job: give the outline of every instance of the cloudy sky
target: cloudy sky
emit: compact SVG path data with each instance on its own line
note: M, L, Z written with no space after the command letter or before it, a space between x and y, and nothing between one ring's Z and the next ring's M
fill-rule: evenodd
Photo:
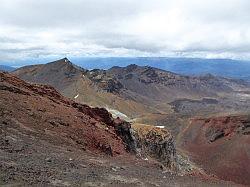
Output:
M74 56L78 57L87 56L166 56L177 57L181 56L190 57L250 59L250 0L0 0L0 59L3 61L9 61L18 59L41 58L57 56Z

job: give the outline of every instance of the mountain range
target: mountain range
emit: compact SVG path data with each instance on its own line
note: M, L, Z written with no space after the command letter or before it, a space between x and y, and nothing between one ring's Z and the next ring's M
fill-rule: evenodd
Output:
M241 79L250 80L250 61L227 59L212 59L190 58L178 58L156 57L136 57L138 58L130 57L131 58L125 57L106 57L108 58L94 57L89 58L72 58L73 61L78 65L87 69L97 69L95 68L104 69L108 69L114 66L121 66L125 67L131 64L135 64L139 66L149 66L173 72L180 74L189 75L198 75L211 74L224 77Z
M195 112L207 114L207 109L211 112L234 112L238 110L245 111L249 109L248 97L249 83L241 80L232 79L215 76L208 74L201 76L186 76L155 68L148 66L140 66L133 64L126 67L121 67L115 66L107 70L97 69L90 70L84 69L73 64L66 58L43 65L33 65L20 68L13 72L13 74L27 81L37 83L48 84L54 87L64 95L77 101L93 106L104 107L128 117L132 119L144 116L150 114L190 113ZM239 105L238 108L233 105Z
M179 74L186 75L194 75L196 76L208 74L213 74L213 75L239 79L250 80L250 62L244 60L222 59L213 59L191 58L179 58L157 57L71 57L72 61L79 66L89 70L94 69L104 69L106 70L111 68L114 66L120 66L125 67L131 64L135 64L139 66L149 66L172 72ZM46 63L50 61L54 61L57 59L47 58L42 59L38 58L36 59L18 59L13 62L3 61L2 60L1 64L15 64L15 67L20 67L24 66L28 64L42 64Z
M13 67L4 65L0 65L0 71L7 71L8 72L13 71L16 69Z

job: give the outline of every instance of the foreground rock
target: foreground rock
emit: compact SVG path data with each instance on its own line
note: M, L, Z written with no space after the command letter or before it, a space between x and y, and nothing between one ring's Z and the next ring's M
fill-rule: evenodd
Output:
M166 167L174 171L178 170L177 169L177 157L176 150L173 139L171 135L167 130L158 128L153 126L136 124L132 126L134 130L134 135L136 138L137 151L140 155L146 159L148 159L147 157L155 158L157 160L161 163Z
M200 168L199 168L193 163L189 159L185 154L180 151L176 149L175 143L173 137L167 129L160 127L148 125L140 124L137 123L132 125L133 133L135 138L136 144L137 155L145 160L153 159L158 161L161 165L163 171L168 171L176 174L177 175L191 175L195 174L206 176L205 172Z

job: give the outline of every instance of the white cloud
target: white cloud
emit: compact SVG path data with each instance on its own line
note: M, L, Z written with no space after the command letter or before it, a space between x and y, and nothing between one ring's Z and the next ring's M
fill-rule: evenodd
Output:
M250 0L244 0L146 0L142 1L128 0L46 0L39 1L31 0L0 0L0 58L3 60L13 60L21 58L30 58L67 55L68 56L178 56L216 58L225 58L223 57L250 59Z

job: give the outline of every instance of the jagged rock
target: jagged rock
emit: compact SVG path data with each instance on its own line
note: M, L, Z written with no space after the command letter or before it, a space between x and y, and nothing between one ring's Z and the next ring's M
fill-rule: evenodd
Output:
M208 129L206 133L206 137L208 138L210 142L213 142L225 136L225 134L223 130L217 129L211 128L213 129Z
M169 132L165 129L161 129L153 126L145 125L133 125L134 133L135 139L136 137L137 148L139 152L139 153L142 157L146 157L148 156L157 160L163 164L166 167L172 170L176 170L177 168L177 156L173 138Z
M93 70L87 73L87 77L91 80L96 84L97 84L100 89L101 87L101 90L112 93L119 93L120 90L124 88L124 86L115 78L108 76L104 70Z
M126 144L126 148L129 152L134 153L136 153L136 149L137 145L136 144L136 140L133 134L133 131L131 127L131 124L125 121L121 120L118 118L113 122L115 123L114 127L117 134L117 135L121 137Z
M62 126L69 126L69 123L66 122L61 119L51 119L53 120L49 120L49 123L53 126L57 127L61 125Z
M217 140L221 138L234 136L236 134L242 134L247 135L249 130L250 125L250 121L248 117L244 116L226 116L224 117L217 117L209 119L196 119L196 120L205 122L204 123L204 127L206 127L205 133L205 137L211 142L215 142Z

